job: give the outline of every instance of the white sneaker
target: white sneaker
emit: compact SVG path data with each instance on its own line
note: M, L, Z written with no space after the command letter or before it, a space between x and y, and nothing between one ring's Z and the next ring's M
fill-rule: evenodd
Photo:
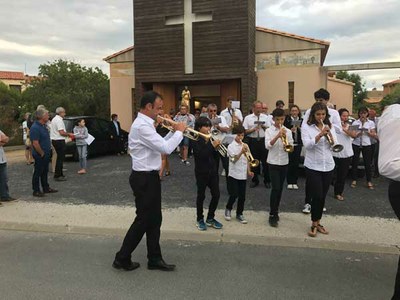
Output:
M221 176L226 176L226 173L224 168L222 172L221 171Z
M309 214L311 211L311 205L309 204L305 204L303 209L302 212L306 214Z
M292 187L294 190L298 190L299 188L297 184L293 184Z
M231 219L231 210L227 209L225 209L225 213L224 216L225 220L230 221Z
M323 212L326 212L327 210L325 206L323 209Z
M287 189L293 189L293 185L292 184L288 184L287 187Z

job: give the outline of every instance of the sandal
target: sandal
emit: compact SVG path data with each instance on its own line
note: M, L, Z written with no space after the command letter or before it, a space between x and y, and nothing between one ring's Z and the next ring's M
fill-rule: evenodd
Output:
M367 183L367 188L371 190L374 190L374 187L372 183Z
M317 233L317 227L315 226L311 226L310 231L308 233L309 236L312 237L316 237Z
M340 201L344 201L344 197L341 195L335 195L335 198Z
M353 188L355 188L357 184L357 182L356 181L352 181L351 186Z
M329 234L329 233L322 225L318 224L317 227L317 231L323 234Z

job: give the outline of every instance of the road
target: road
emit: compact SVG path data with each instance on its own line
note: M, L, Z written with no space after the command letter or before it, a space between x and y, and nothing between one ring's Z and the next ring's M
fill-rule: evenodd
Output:
M398 257L391 255L371 254L314 249L256 246L235 244L201 243L178 241L162 242L165 261L177 264L177 271L170 273L147 270L145 245L142 241L133 258L141 263L141 268L132 272L119 271L111 268L114 253L120 245L122 238L118 237L52 234L11 231L0 231L0 283L1 299L41 299L237 299L372 299L389 299L392 293Z
M131 166L130 157L126 156L105 156L89 159L89 173L82 176L76 174L79 167L77 162L67 161L65 165L68 182L55 182L52 178L52 173L48 174L51 187L58 189L60 193L49 195L45 198L36 198L32 196L31 182L32 166L28 166L21 162L10 163L8 169L10 190L12 194L28 201L41 201L58 203L116 205L133 205L133 197L128 181ZM363 180L359 180L359 186L353 190L346 184L345 193L346 200L342 202L333 199L333 188L329 191L326 204L328 214L337 215L345 215L396 218L387 199L387 183L385 179L379 178L374 181L376 185L376 189L372 191L367 189ZM184 166L180 161L176 153L170 156L172 175L164 179L162 184L163 192L163 207L167 208L188 207L195 207L196 191L196 185L194 175L193 159L190 159L192 166ZM281 205L281 212L300 212L304 204L304 176L302 175L299 181L300 191L284 190ZM248 188L245 209L249 210L264 211L269 210L269 197L270 191L261 185L253 189ZM223 208L228 198L224 177L220 176L220 187L221 195L219 208Z

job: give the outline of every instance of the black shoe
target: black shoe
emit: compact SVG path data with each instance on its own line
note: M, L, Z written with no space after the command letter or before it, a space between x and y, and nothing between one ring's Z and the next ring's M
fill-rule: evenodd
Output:
M36 197L43 197L46 195L44 193L40 192L33 192L33 196Z
M271 187L271 183L269 182L264 182L265 187L268 189L272 188Z
M278 223L279 217L275 215L270 215L269 218L269 223L271 227L278 227Z
M116 259L115 259L112 265L115 269L122 269L126 271L131 271L136 269L140 267L140 265L139 263L130 261L130 259L126 264L125 262L123 263L120 261Z
M2 197L1 202L8 202L14 201L18 200L12 197L7 197L9 198L3 198Z
M250 188L254 188L258 186L259 184L259 182L251 182L250 187Z
M58 192L58 190L50 188L46 189L48 190L44 190L44 193L54 193Z
M62 182L60 181L65 181L68 180L64 177L54 177L54 180L57 181Z
M160 261L152 262L148 261L148 269L151 270L155 270L170 271L174 271L176 267L175 265L164 263L166 262L162 259L158 260Z

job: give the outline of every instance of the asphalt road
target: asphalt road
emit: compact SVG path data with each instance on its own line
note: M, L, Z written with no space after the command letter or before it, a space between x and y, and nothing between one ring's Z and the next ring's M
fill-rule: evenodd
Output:
M89 159L89 173L85 175L76 175L79 166L77 162L66 161L65 165L68 182L55 182L52 178L52 173L48 174L51 187L58 189L60 193L49 195L45 198L36 198L32 196L31 179L33 167L20 163L13 163L8 166L10 193L29 201L38 201L79 204L86 203L108 205L133 205L133 197L128 181L131 165L130 156L103 156ZM361 179L357 188L350 189L350 178L345 189L345 201L341 202L333 199L333 188L329 191L326 206L329 214L338 215L352 215L391 218L395 217L387 198L387 181L383 178L374 179L377 188L372 191L367 189L365 181ZM196 184L194 174L194 161L190 158L191 166L184 166L180 161L177 154L172 154L170 158L172 176L164 178L162 185L163 189L163 206L172 208L181 207L195 207L196 195ZM301 175L299 182L300 189L296 191L284 190L281 206L281 212L300 212L304 204L304 175ZM245 209L264 211L269 210L269 197L270 191L261 185L256 188L248 188ZM227 202L228 196L224 177L220 176L220 187L221 195L219 208L223 208Z
M168 262L177 264L177 271L170 273L147 270L145 242L141 242L133 258L141 263L141 267L135 271L127 272L113 269L111 265L115 251L119 248L122 238L117 237L49 234L11 231L0 231L0 283L1 299L23 300L70 299L237 299L361 299L365 300L390 299L393 291L394 281L398 257L391 255L369 254L315 249L256 246L235 244L201 243L178 241L162 243L164 259Z

